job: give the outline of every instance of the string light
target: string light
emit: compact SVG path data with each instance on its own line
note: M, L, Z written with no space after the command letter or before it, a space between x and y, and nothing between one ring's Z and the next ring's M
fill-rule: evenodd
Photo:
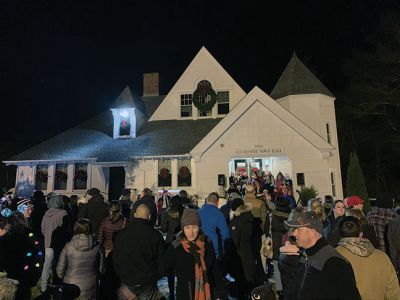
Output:
M37 241L35 241L35 245L38 245L40 243Z
M38 256L42 256L43 254L42 250L41 252L40 250L38 253Z
M29 233L29 237L33 237L34 234L33 233Z
M25 271L29 269L29 266L27 265L25 265L24 268Z
M34 265L38 268L41 266L39 265L41 264L37 263Z
M29 251L26 255L27 257L31 257L32 255L31 251L30 253Z

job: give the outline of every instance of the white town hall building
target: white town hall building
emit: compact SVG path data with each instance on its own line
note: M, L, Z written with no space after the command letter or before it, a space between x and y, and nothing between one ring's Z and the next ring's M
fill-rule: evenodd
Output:
M334 96L294 54L270 95L256 86L247 94L204 47L198 53L166 96L160 96L158 90L158 73L144 74L144 92L141 98L127 87L107 111L83 123L4 161L5 165L17 165L16 186L16 196L29 196L34 189L65 194L84 194L88 189L96 187L110 200L120 195L122 187L141 189L148 187L155 192L165 188L171 190L185 189L191 194L197 194L202 198L211 191L216 191L221 183L227 185L227 177L239 167L250 169L255 167L264 171L271 171L275 176L279 171L292 177L295 190L302 185L315 185L321 197L328 194L339 198L343 198L334 101Z

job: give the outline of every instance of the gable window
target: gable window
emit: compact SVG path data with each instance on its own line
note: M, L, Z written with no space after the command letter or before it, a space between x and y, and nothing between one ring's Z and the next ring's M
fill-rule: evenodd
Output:
M327 121L326 123L326 134L327 142L330 143L331 143L331 136L330 125Z
M171 170L171 160L159 160L158 163L158 186L161 187L167 187L172 185L171 183L172 179Z
M35 190L47 190L48 178L48 166L43 164L40 164L36 166L35 181Z
M181 117L191 117L192 115L192 94L184 94L180 95L181 99L180 98L181 104Z
M330 178L331 182L332 194L333 197L336 197L336 181L335 172L334 170L330 170Z
M87 176L88 178L87 171L87 164L83 163L76 163L74 167L74 182L73 189L76 190L83 189L87 189Z
M54 190L66 190L67 186L68 176L68 164L62 163L60 164L56 164L55 168L54 185Z
M229 91L220 91L222 92L217 92L217 99L218 111L218 115L222 115L230 113L229 112Z
M182 187L185 186L191 186L191 160L189 159L181 159L183 160L178 160L178 186Z

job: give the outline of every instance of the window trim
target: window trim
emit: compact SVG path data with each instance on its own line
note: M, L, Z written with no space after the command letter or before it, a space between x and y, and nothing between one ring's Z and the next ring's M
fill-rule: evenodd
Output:
M217 96L218 98L218 93L220 93L224 92L228 93L228 100L227 102L223 102L219 103L217 98L216 105L217 103L216 111L217 109L216 113L217 111L217 116L223 116L227 115L230 111L230 90L220 90L222 91L217 91ZM228 104L228 113L224 114L219 114L218 111L218 105L221 104Z

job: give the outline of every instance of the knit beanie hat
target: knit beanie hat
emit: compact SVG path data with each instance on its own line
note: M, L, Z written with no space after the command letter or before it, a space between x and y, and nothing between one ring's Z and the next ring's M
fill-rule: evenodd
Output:
M51 197L50 196L48 203L48 207L51 208L62 208L63 206L63 199L62 195L55 195Z
M236 198L232 200L232 202L231 207L232 211L236 211L236 210L239 206L244 205L244 201L240 198Z
M190 225L195 225L200 226L201 224L200 217L196 209L185 209L183 212L183 214L181 220L181 225L182 227Z
M23 199L17 202L17 211L23 214L28 208L32 208L33 206L32 202L28 199Z

